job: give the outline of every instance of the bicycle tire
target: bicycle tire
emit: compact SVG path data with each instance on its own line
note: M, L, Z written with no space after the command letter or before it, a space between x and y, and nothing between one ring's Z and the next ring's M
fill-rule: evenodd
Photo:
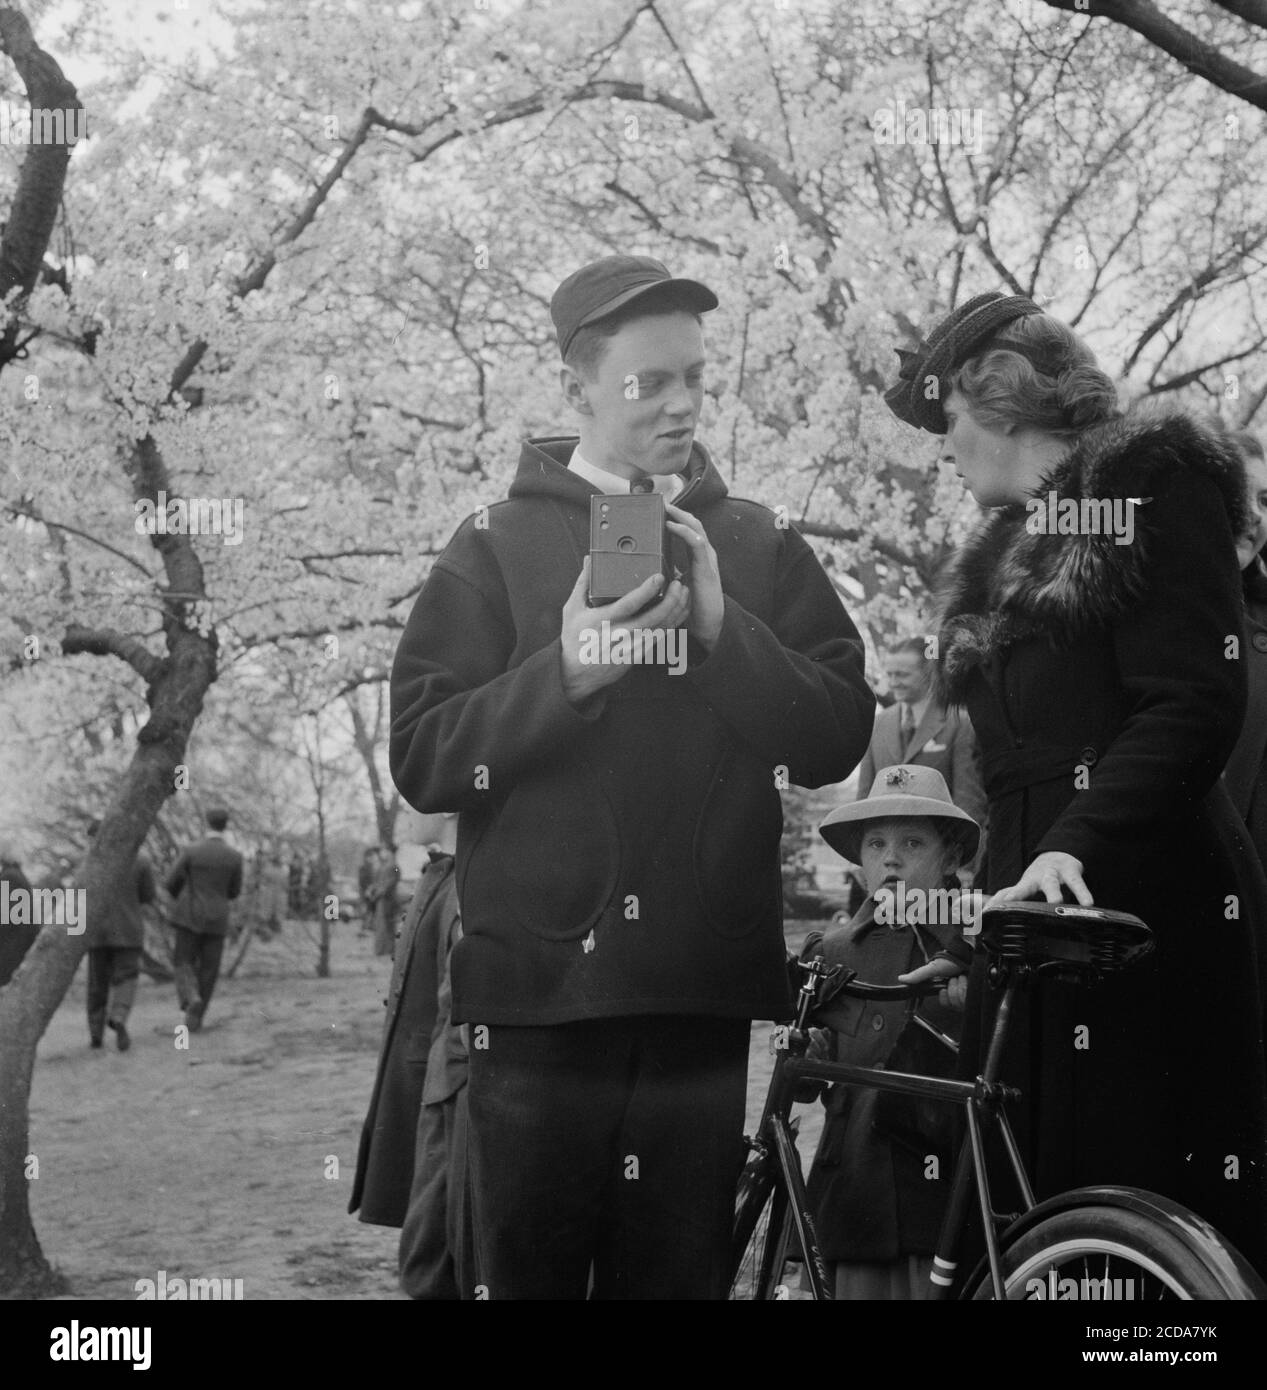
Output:
M1006 1301L1026 1301L1053 1298L1068 1301L1213 1301L1264 1298L1264 1290L1233 1269L1240 1257L1228 1258L1233 1249L1212 1231L1204 1237L1205 1248L1193 1244L1178 1217L1099 1205L1070 1208L1050 1215L1000 1250ZM994 1301L993 1285L987 1267L969 1296L975 1301Z
M768 1301L788 1297L788 1291L782 1280L790 1234L790 1211L785 1188L776 1179L776 1165L767 1152L755 1151L750 1156L741 1175L737 1195L733 1242L732 1274L728 1296L731 1301Z

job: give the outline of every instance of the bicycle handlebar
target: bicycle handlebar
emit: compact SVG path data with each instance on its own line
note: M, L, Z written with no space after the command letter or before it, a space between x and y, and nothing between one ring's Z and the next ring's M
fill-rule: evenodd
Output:
M855 978L844 981L836 992L850 997L885 1002L893 1002L935 996L948 983L947 978L917 983L882 985L864 981Z
M820 1005L839 995L882 1002L894 1002L935 996L946 985L946 978L915 983L886 985L860 980L855 972L839 965L827 966L819 956L806 960L794 960L795 965L803 974L802 990L809 989L817 995L816 1003Z

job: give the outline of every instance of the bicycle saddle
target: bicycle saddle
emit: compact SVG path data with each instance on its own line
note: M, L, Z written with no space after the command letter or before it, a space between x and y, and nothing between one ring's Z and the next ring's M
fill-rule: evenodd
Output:
M1149 954L1154 948L1153 933L1142 920L1132 914L1097 907L1039 902L1012 901L984 908L980 919L982 943L987 951L1005 960L1037 968L1052 966L1058 974L1071 978L1084 979L1120 970Z

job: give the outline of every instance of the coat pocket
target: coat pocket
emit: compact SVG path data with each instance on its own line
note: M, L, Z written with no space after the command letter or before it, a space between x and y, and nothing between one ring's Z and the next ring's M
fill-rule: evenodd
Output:
M718 935L731 939L745 936L763 925L782 920L782 890L779 847L783 821L781 801L773 783L772 773L731 750L722 758L700 812L693 848L697 893L704 918Z
M586 936L613 897L620 866L619 835L609 801L594 779L573 769L564 776L537 779L514 789L476 842L467 861L460 893L465 930L500 936L509 923L543 940L574 941Z

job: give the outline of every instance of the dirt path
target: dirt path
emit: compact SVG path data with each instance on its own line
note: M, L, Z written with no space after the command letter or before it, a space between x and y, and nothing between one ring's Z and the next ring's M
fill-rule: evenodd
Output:
M32 1183L32 1212L44 1250L82 1298L133 1299L138 1280L166 1277L241 1279L246 1299L396 1299L396 1230L362 1224L346 1213L362 1120L373 1081L390 963L372 956L370 943L345 924L335 931L330 980L312 975L315 949L292 923L281 940L253 944L240 976L219 985L204 1029L183 1052L174 1046L175 988L143 979L131 1026L133 1047L119 1055L110 1033L101 1052L89 1050L84 1012L85 965L41 1042L32 1097L32 1150L39 1160L39 1178ZM751 1121L759 1111L769 1074L768 1025L754 1026L749 1091ZM811 1107L801 1150L811 1153L822 1109Z

